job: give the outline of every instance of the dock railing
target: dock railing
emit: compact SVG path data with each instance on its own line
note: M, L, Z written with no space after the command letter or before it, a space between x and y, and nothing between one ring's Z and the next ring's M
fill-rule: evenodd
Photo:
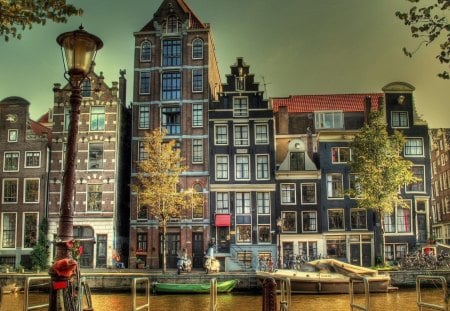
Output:
M32 310L41 309L49 306L49 302L47 301L46 303L42 304L38 304L30 306L29 303L29 292L33 282L38 281L46 281L49 285L50 283L50 276L35 276L31 277L27 277L25 280L24 297L24 306L23 310L25 311Z
M134 311L143 310L145 307L147 311L151 310L150 309L150 281L148 277L137 277L132 279L132 310ZM137 303L137 284L140 283L144 283L145 285L145 294L146 300L144 304L138 306Z
M216 311L217 309L218 304L217 303L217 280L216 278L212 278L210 281L210 306L209 310L212 311Z
M350 309L351 311L356 310L369 311L371 310L370 303L370 295L369 280L367 277L359 276L353 276L349 278L349 285L350 305ZM357 283L361 283L362 280L364 283L364 293L365 297L364 301L364 305L360 305L355 302L354 295L354 284Z
M424 307L428 309L448 311L448 295L447 282L445 277L443 276L417 275L416 282L417 304L420 311L422 311ZM422 301L422 293L421 286L423 281L429 282L430 281L437 281L441 284L442 288L442 304L435 304L428 302Z
M291 303L291 283L289 278L287 278L279 280L280 286L280 311L287 311L290 309Z

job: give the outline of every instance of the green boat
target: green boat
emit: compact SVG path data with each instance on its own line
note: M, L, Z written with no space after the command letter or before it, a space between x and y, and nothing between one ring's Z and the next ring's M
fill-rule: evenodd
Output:
M154 293L175 294L182 294L205 293L210 293L211 284L209 283L200 284L196 283L191 284L187 283L157 283L157 282L153 284L153 289ZM228 281L217 282L217 293L227 293L233 290L239 281L233 279Z

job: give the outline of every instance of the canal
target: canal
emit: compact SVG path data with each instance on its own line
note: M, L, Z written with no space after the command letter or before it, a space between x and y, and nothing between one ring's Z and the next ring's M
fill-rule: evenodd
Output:
M150 310L154 311L209 310L209 295L152 295L150 298ZM326 311L346 311L350 310L349 301L349 295L292 295L292 301L291 310ZM371 295L371 303L372 311L405 310L418 310L416 293L414 289L402 289L395 292ZM235 293L229 294L222 294L218 296L218 311L258 311L262 310L262 299L261 295L252 295ZM131 310L132 303L131 298L131 294L122 293L116 294L103 294L93 293L93 306L95 311L102 311ZM0 311L14 311L23 310L23 294L21 293L3 295L0 307ZM441 298L441 291L428 289L424 292L424 298L435 303ZM42 301L46 299L46 295L38 294L34 294L31 299ZM357 303L363 304L363 295L357 295Z

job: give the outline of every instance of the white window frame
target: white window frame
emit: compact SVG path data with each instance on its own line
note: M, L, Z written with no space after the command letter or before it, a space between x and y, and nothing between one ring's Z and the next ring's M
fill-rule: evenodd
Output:
M255 137L255 144L258 145L268 144L269 142L269 129L268 124L265 124L257 123L254 125ZM264 138L261 134L261 132L258 132L258 128L265 128L264 135L265 133Z
M404 155L406 157L424 157L424 142L422 137L407 137L405 138ZM420 144L418 145L412 146L408 146L408 142L409 143L417 141L416 142L420 141ZM409 153L406 151L411 150L419 150L419 148L421 152L419 153Z
M18 151L6 151L4 152L3 163L3 172L19 172L20 168L20 152ZM6 159L8 154L12 154L17 155L17 169L6 169Z
M237 96L233 97L233 117L248 117L248 112L249 108L248 97L246 96Z
M143 71L139 72L139 94L144 95L150 94L151 92L151 72L149 71ZM142 80L144 75L148 75L148 85L146 85L146 88L148 88L148 92L147 89L142 89L143 84Z
M318 215L317 211L308 210L306 211L302 211L301 214L301 224L302 232L317 232L318 230ZM305 230L304 228L304 224L305 216L303 216L307 213L309 214L313 214L315 215L315 219L314 230Z
M228 132L228 125L226 124L218 124L214 126L214 144L217 145L228 145L228 139L229 141ZM218 140L218 129L221 128L225 129L225 135L226 139L223 142Z
M256 180L269 180L270 178L270 158L268 154L259 154L255 155L255 162ZM258 161L261 159L266 159L266 161L261 163ZM260 175L263 172L263 176L261 178ZM264 176L265 173L266 176Z
M39 203L40 199L40 178L24 178L23 189L23 200L24 204L34 204ZM27 201L26 196L27 198L27 193L26 188L28 180L29 181L36 181L38 182L38 186L37 190L38 190L37 196L37 200L33 201Z
M391 127L394 128L409 128L409 112L407 111L391 111ZM394 126L394 115L398 124L396 124ZM403 122L401 121L406 121L406 125L402 125Z
M296 184L294 183L281 183L280 186L280 203L284 205L295 205L296 203ZM288 193L291 194L293 193L293 202L289 200L287 200L285 199L292 197L289 195L290 196L284 195ZM283 187L287 187L285 186L289 186L289 189L283 189Z
M270 215L271 211L271 201L270 192L256 192L256 200L257 214L260 215Z
M150 62L152 58L152 45L150 41L146 40L142 42L140 48L140 62ZM143 58L144 52L143 54L144 46L144 45L148 45L149 55L149 57L147 58Z
M251 170L250 168L251 164L250 155L244 154L239 154L235 155L235 180L250 180L251 176ZM246 163L241 161L238 162L239 159L246 159ZM238 171L244 174L240 177L238 177ZM242 168L242 171L237 169ZM246 165L246 170L245 168Z
M412 185L405 185L405 193L426 193L426 169L425 165L413 165L412 164L411 169L415 167L422 167L422 171L423 173L421 178L422 178L420 182L423 184L423 190L408 190L408 187ZM442 184L441 185L442 187Z
M234 130L234 145L237 146L249 146L250 141L250 137L249 128L248 124L235 124L233 128ZM242 130L238 132L237 129L242 129ZM239 132L239 137L238 139L238 134ZM246 132L245 131L246 128Z
M326 175L327 199L343 199L344 197L343 175L342 173L329 173L327 174ZM339 175L340 177L340 184L341 194L338 196L334 196L333 193L334 193L333 186L334 182L333 181L333 176L337 176Z
M18 227L17 221L18 221L16 212L2 212L1 215L1 227L0 236L1 234L0 247L2 249L15 249L17 245L17 225ZM14 215L15 219L14 234L14 245L10 247L5 247L3 246L4 236L3 234L4 230L4 216L7 214Z
M22 218L22 225L23 223L22 230L22 244L24 249L32 249L32 247L30 248L25 247L25 237L26 231L25 233L26 225L25 227L26 222L25 221L26 215L30 215L33 214L37 215L36 220L36 240L37 238L35 245L37 245L37 241L39 237L39 213L37 212L24 212Z
M245 192L236 192L235 195L235 209L236 215L251 215L252 211L252 205L251 192L247 192L243 191Z
M191 89L193 93L199 93L203 92L203 86L204 78L203 69L192 69L191 74L191 78L192 84ZM200 87L197 86L196 82L199 82L194 79L196 77L201 77L201 80L199 85ZM201 74L198 74L199 73Z
M327 222L328 230L331 231L344 231L345 229L345 212L344 208L329 208L331 209L327 209ZM339 211L342 216L342 228L335 228L331 229L330 226L330 212L334 211Z
M281 213L282 223L281 232L284 233L296 233L298 229L297 212L298 211L282 211ZM294 214L295 223L294 228L295 226L294 230L285 230L285 225L286 214Z
M220 191L222 192L216 192L216 214L229 214L230 212L230 193L228 192L224 192ZM219 197L220 195L221 199L219 201ZM220 207L222 208L217 208Z
M8 129L8 140L6 141L11 142L17 142L18 140L18 129Z
M367 217L367 210L363 208L351 208L350 211L350 227L352 231L368 230ZM353 228L352 223L353 223L352 220L353 212L361 212L361 211L365 213L365 221L364 228Z
M197 38L192 41L192 59L197 59L195 60L202 59L203 59L204 51L204 43L202 39L201 38ZM201 55L198 57L197 57L194 55L196 42L200 42L201 44Z
M203 103L193 103L192 106L192 127L195 128L202 128L203 126Z
M139 129L149 129L150 127L150 106L148 105L139 105L139 110L138 123Z
M221 154L219 155L215 155L215 180L220 181L228 181L230 177L230 165L229 156L227 155ZM217 166L218 168L218 160L219 158L224 159L226 159L226 163L224 162L220 164L225 165L226 165L226 177L224 178L219 178L218 173Z
M317 203L317 184L315 183L302 183L300 184L301 198L301 204L304 205L316 205ZM304 202L303 199L303 187L304 185L307 186L313 185L314 187L314 202Z
M192 163L195 164L200 164L204 162L204 155L203 157L204 151L204 146L203 139L192 139ZM197 162L196 159L199 158L199 159Z
M325 111L327 110L323 111L318 111L314 112L314 116L315 126L316 129L343 129L344 127L344 116L343 111L337 110L333 110ZM331 122L327 127L326 123L327 119L325 117L329 116L331 115ZM339 116L339 120L335 119ZM338 123L336 121L340 124L335 124Z
M331 148L331 159L333 164L345 164L352 160L352 152L350 147L339 146L338 148L337 146ZM343 161L341 155L341 149L343 149L348 150L349 154L349 161ZM337 161L334 160L333 153L336 152Z
M25 152L24 167L27 168L39 168L41 165L41 151L27 151ZM37 153L38 157L39 162L38 165L34 166L30 165L27 165L28 156L34 157Z

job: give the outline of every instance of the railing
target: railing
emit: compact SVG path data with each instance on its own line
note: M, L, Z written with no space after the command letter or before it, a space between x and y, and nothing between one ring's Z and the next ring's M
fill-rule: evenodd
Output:
M217 309L218 304L217 303L217 280L216 278L212 278L210 281L210 306L209 310L212 311L216 311Z
M351 276L349 280L349 285L350 305L351 311L356 310L370 311L370 297L369 284L369 280L367 277L355 276ZM364 283L365 305L360 305L356 303L355 304L354 293L354 283L358 282L359 284L362 280Z
M148 277L139 277L137 278L133 278L132 283L132 306L133 304L132 310L135 311L141 310L145 308L150 311L150 282ZM137 306L137 284L139 283L145 283L145 289L146 303L143 304L139 306Z
M45 281L50 282L50 276L40 276L36 277L27 277L25 281L24 296L24 311L39 309L49 306L49 302L42 304L37 305L29 306L29 290L31 285L30 284L34 281Z
M279 280L280 286L280 311L287 311L290 309L291 303L291 283L289 277L285 279Z
M448 311L448 295L447 282L445 277L441 276L433 276L419 275L416 279L417 304L420 311L423 310L423 307L430 309L437 310ZM421 285L422 281L439 281L442 286L442 295L443 293L442 305L435 304L423 301L422 298Z

